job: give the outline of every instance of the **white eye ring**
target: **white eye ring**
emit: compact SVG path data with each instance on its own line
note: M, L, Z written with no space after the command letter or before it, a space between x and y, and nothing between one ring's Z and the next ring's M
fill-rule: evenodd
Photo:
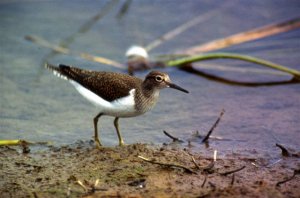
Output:
M157 82L162 82L163 80L164 79L160 76L156 76L155 79Z

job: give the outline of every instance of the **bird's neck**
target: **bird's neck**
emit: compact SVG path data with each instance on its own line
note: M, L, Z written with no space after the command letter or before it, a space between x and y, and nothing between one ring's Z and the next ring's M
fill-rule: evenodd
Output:
M143 81L141 89L142 91L143 96L147 98L151 98L155 96L155 95L159 95L159 89L155 88L152 84L144 82Z
M140 111L144 113L148 111L153 108L157 101L159 97L159 92L160 90L156 88L150 86L144 85L142 85L141 90L138 95L137 94L136 100L139 100L134 102L136 102L136 108Z

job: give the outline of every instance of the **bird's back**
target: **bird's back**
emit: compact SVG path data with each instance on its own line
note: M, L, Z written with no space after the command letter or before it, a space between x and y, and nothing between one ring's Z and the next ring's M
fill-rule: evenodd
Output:
M86 70L78 68L65 65L59 65L59 68L48 64L46 67L51 70L55 73L62 77L76 82L85 88L89 90L105 100L111 102L119 98L125 97L129 95L130 90L135 89L140 89L141 84L142 80L138 78L124 74L111 72L96 71Z

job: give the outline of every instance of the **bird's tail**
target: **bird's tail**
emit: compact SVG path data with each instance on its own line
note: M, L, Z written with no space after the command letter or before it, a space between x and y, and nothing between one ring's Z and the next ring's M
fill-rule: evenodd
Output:
M53 74L63 79L68 80L69 80L69 78L65 73L63 68L68 67L69 67L71 66L63 65L60 64L58 67L49 63L45 63L45 68L53 72Z

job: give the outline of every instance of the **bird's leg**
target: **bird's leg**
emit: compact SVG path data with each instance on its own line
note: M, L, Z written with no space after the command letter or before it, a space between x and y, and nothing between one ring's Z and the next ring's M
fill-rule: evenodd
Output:
M98 137L98 131L97 126L98 120L103 114L100 112L96 117L95 116L93 120L94 126L94 140L96 144L96 147L99 148L102 146L100 141Z
M124 144L124 142L120 133L119 128L119 124L118 123L119 117L116 117L114 121L114 125L116 129L119 140L119 146L123 146Z

